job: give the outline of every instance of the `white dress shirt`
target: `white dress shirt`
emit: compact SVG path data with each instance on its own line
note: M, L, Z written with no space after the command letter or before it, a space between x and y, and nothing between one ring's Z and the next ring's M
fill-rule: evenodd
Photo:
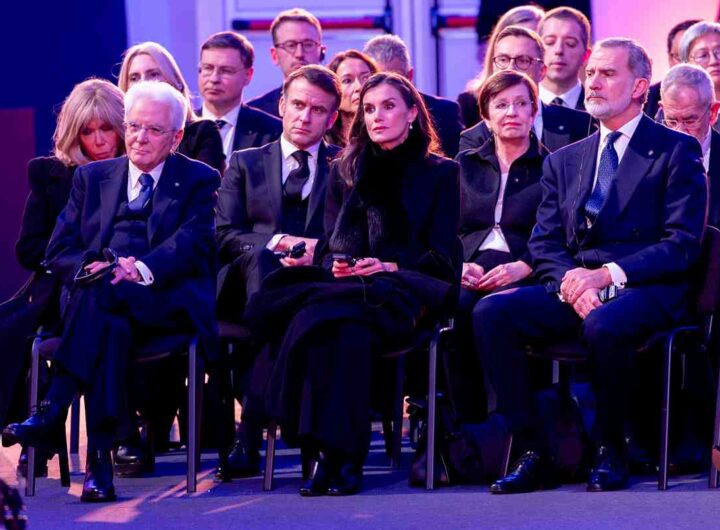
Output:
M281 155L282 164L281 167L281 180L283 187L290 173L299 167L299 162L291 155L300 149L290 142L283 133L280 139ZM304 150L309 153L308 161L309 171L309 177L303 186L301 194L303 200L307 199L311 192L317 171L318 161L318 154L321 140ZM275 234L265 247L273 251L280 240L288 234ZM274 178L270 175L269 178Z
M127 191L128 202L130 202L139 196L142 186L139 181L140 175L144 173L148 173L152 177L153 183L153 190L157 189L156 188L165 163L165 160L159 164L149 172L142 171L129 160ZM154 282L154 276L148 267L141 261L135 261L135 265L142 279L138 284L148 286Z
M539 86L539 95L542 102L549 105L555 98L559 98L563 100L563 105L574 110L577 106L582 89L582 85L579 81L570 89L562 94L556 94L551 92L541 84Z
M494 217L495 225L478 248L479 251L488 250L493 250L510 253L510 250L499 223L502 217L504 198L508 177L508 172L501 173L500 187L497 201L495 207Z
M709 171L710 157L711 144L712 132L712 127L708 127L707 133L701 145L703 156L703 165L706 172Z
M223 116L217 116L214 114L203 104L201 112L202 117L216 121L221 119L226 122L219 130L223 144L223 149L227 164L232 153L233 142L237 125L241 104L239 104L233 108Z

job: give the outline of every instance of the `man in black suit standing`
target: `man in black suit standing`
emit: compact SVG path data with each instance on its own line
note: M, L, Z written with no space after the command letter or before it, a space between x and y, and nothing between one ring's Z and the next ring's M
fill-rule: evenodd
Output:
M539 85L539 96L545 105L555 104L584 111L584 90L579 78L580 71L590 54L590 44L591 28L587 17L577 10L569 7L560 7L546 12L537 28L545 48L544 62L547 69L544 77Z
M328 49L322 43L322 30L319 20L307 10L299 8L294 8L279 13L273 21L270 28L273 44L270 49L271 61L281 69L284 81L295 70L305 65L312 64L322 64ZM274 116L280 117L279 110L279 102L283 92L281 86L249 101L248 104Z
M258 147L278 138L282 130L282 125L279 119L242 102L243 89L250 83L253 75L254 48L247 38L234 32L227 31L213 34L202 44L198 82L203 100L203 105L198 114L215 121L223 141L223 149L227 163L233 151L253 147Z
M500 70L510 68L525 73L538 84L544 79L547 69L544 63L545 49L542 41L536 32L517 26L510 26L501 31L495 42L493 53L493 68ZM533 126L534 133L551 152L588 136L593 130L592 117L587 113L559 105L548 105L543 103ZM483 121L461 133L460 140L460 151L479 147L490 137L490 131Z
M651 75L651 61L642 47L630 39L613 38L599 42L594 47L586 69L586 109L600 121L600 131L547 157L541 182L543 196L529 245L537 285L510 290L484 299L473 314L477 345L497 397L497 412L503 416L514 435L513 445L525 451L508 475L491 485L492 493L513 493L534 490L553 482L546 434L531 410L528 361L525 350L527 344L565 342L580 338L588 352L591 380L597 403L594 430L597 452L587 485L588 491L606 491L627 488L627 472L624 454L624 428L632 385L630 374L635 349L654 332L672 325L687 312L690 271L700 254L707 197L701 150L695 138L666 128L643 115L642 108Z
M459 136L464 126L461 115L459 106L455 101L422 93L422 97L430 115L441 143L442 148L446 156L454 158L458 151ZM363 51L377 62L381 71L391 71L399 74L411 81L413 80L414 70L411 66L409 53L406 45L402 39L395 35L382 35L370 39L365 45Z
M339 148L325 143L322 138L337 117L341 96L339 80L333 72L322 66L308 65L292 72L285 81L279 107L283 120L283 133L280 139L262 147L239 151L233 154L219 191L216 224L222 270L218 312L222 319L240 320L247 299L260 288L262 280L271 272L282 267L311 264L318 238L323 234L324 207L330 161L340 152ZM254 475L259 472L259 447L261 440L261 427L243 422L230 456L230 473L236 476ZM306 251L299 257L277 257L276 253L287 252L303 241Z
M3 431L3 444L54 445L58 431L64 438L64 418L76 392L85 393L88 440L87 468L81 498L85 503L115 500L110 451L119 434L127 435L131 427L126 382L129 374L133 341L146 330L198 329L206 348L214 343L214 270L213 205L220 174L206 165L173 153L182 139L187 103L179 92L166 83L141 82L132 86L125 95L126 156L79 167L75 172L69 202L60 215L46 253L46 267L59 278L70 295L63 306L64 326L61 344L53 360L60 366L47 395L35 414L21 424L11 424ZM84 275L100 276L94 281L78 282L75 278ZM112 249L118 257L113 269L106 249Z

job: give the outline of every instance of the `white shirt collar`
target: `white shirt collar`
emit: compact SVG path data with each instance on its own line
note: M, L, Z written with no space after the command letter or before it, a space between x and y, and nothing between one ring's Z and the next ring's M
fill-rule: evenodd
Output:
M231 109L227 113L222 116L217 116L208 109L204 103L203 104L201 112L203 117L211 119L215 121L221 119L229 124L234 127L237 122L241 105L241 103Z
M300 149L293 144L288 140L287 140L283 132L280 138L280 142L282 157L286 160L290 158L292 154ZM308 152L313 159L317 160L318 153L321 140L315 144L303 150Z
M156 187L159 180L166 161L164 160L150 171L146 172L141 170L130 161L129 162L129 169L128 190L130 190L141 186L139 183L139 178L142 173L146 173L150 174L153 180L153 189Z
M571 89L562 94L554 94L541 84L539 87L540 100L546 104L551 104L552 100L557 97L561 98L565 106L576 109L582 88L582 84L578 81Z
M639 124L643 116L642 110L640 110L636 116L627 122L617 130L624 137L629 140L633 135ZM613 132L601 122L600 127L600 145L603 146L609 133Z

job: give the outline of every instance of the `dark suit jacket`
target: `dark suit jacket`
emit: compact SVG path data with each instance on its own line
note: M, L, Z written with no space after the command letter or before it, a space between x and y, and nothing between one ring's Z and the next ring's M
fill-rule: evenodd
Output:
M541 109L543 120L543 131L542 144L552 153L560 148L587 137L595 128L592 118L588 113L571 109L557 105L548 105L542 104ZM460 139L460 151L476 148L483 144L489 138L490 133L485 123L481 121L475 126L462 132Z
M274 141L264 146L235 152L231 159L218 194L217 217L217 237L222 263L227 262L257 246L265 246L274 234L281 233L282 219L282 158L280 142ZM323 234L324 201L329 163L341 150L335 146L328 145L322 141L318 153L318 165L310 195L304 236L317 238Z
M282 121L279 119L244 103L241 104L233 140L233 151L255 147L259 147L279 138L282 132ZM196 113L201 114L202 109L197 109Z
M168 157L152 198L152 213L148 220L148 233L151 250L145 255L137 257L153 272L154 282L148 289L164 289L180 307L186 310L202 335L212 338L214 329L215 279L215 251L213 223L215 192L219 184L219 173L205 164L191 160L180 154L175 154ZM72 288L74 275L87 255L100 252L111 240L113 223L121 195L127 190L128 158L124 157L87 164L76 170L68 203L60 215L50 241L46 256L47 267L68 287Z
M708 224L720 228L720 133L712 129L711 137L709 168L707 172L708 182Z
M276 117L279 117L279 101L282 95L282 87L274 89L247 102L248 105Z
M26 269L33 271L43 271L41 264L58 216L67 202L71 187L73 174L75 167L68 167L54 157L39 157L29 161L27 168L30 191L26 203L19 237L15 247L16 256L20 264Z
M537 221L529 245L536 277L543 283L553 282L558 288L566 271L579 266L596 268L613 261L627 274L629 286L656 284L687 284L687 271L700 254L707 198L706 184L699 143L691 136L670 130L643 116L620 163L607 200L591 228L587 229L583 209L592 188L600 133L550 155L545 161L542 180L543 198L537 213Z
M644 111L650 118L655 119L659 109L659 104L661 97L660 89L661 87L661 81L650 86L648 90L648 95L647 100L643 108Z
M421 93L423 99L428 111L432 118L444 152L446 156L453 158L458 152L458 146L460 135L463 129L463 123L459 105L455 102L448 99Z
M183 137L176 151L188 157L205 163L222 173L225 165L225 159L223 149L222 139L216 125L213 121L203 119L199 119L194 122L186 124Z
M459 235L463 245L464 262L472 262L479 248L495 224L495 209L499 195L501 177L494 139L490 138L485 144L478 148L460 153L456 159L460 166L461 209ZM513 260L522 260L530 265L530 258L527 248L527 244L535 219L535 214L541 198L540 183L543 161L548 152L538 144L533 134L531 144L526 153L511 164L503 200L503 207L500 225L511 253Z

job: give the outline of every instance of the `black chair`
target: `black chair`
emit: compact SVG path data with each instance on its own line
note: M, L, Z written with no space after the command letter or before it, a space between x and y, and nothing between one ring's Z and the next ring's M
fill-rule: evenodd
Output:
M187 459L187 493L194 493L197 489L197 476L200 466L200 421L205 370L203 357L198 354L198 339L196 335L178 334L176 335L161 335L145 341L136 348L135 363L140 364L150 362L181 353L187 353L188 361L188 436ZM32 352L30 405L35 408L38 398L38 390L39 364L42 359L51 361L60 344L60 337L49 337L39 334L33 341ZM35 492L35 449L28 446L28 464L26 496L33 496ZM59 452L62 487L70 487L67 447Z
M658 489L666 490L668 486L668 462L672 363L675 355L679 352L684 356L690 353L708 354L714 335L714 315L720 307L720 263L716 260L720 254L720 230L708 225L704 236L702 256L693 275L693 286L694 300L693 313L689 320L673 328L659 332L650 337L639 349L641 353L653 351L658 347L662 347L664 364L662 386L659 471L658 474ZM555 363L570 364L587 361L587 353L579 342L567 342L528 348L528 354L536 357L550 360ZM715 443L720 443L720 415L716 411L715 436ZM710 479L711 485L717 484L717 473L713 468ZM720 389L717 396L720 404Z

